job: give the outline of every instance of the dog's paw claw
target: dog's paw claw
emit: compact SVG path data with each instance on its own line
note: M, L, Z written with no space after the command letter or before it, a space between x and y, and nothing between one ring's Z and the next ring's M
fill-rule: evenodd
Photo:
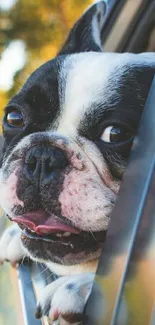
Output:
M38 320L39 319L41 318L43 314L42 309L40 305L39 305L36 307L35 316Z
M46 287L43 292L39 299L35 314L36 318L40 318L43 316L47 316L49 320L49 324L54 324L57 320L59 325L68 324L72 324L76 323L79 324L82 322L84 306L90 293L93 281L94 274L83 274L70 277L66 276L67 277L62 277L58 279Z
M36 308L35 315L36 318L39 319L43 316L49 316L49 313L51 306L50 307L51 301L47 301L45 305L39 303Z

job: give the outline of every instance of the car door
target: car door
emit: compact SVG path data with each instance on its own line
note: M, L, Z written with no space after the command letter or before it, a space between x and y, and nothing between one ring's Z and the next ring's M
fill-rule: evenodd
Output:
M154 284L155 266L154 242L155 232L154 175L155 160L154 147L155 135L154 131L155 115L154 109L155 93L155 78L154 78L139 127L139 130L134 142L129 163L125 173L119 196L112 214L111 219L113 220L110 224L100 260L92 292L85 311L85 324L99 325L103 324L108 325L153 325L155 321L155 288ZM155 23L155 1L127 1L119 3L119 11L117 6L118 2L114 1L105 24L105 29L103 34L104 40L104 50L109 51L140 53L142 51L154 51L155 39L153 39ZM111 14L115 12L116 16ZM106 30L109 31L106 35Z

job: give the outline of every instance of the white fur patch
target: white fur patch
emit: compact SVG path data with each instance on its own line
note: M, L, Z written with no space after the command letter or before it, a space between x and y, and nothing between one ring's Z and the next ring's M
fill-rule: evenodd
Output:
M6 259L10 261L13 265L14 264L20 260L26 255L23 249L21 242L21 231L19 227L15 224L13 224L13 225L7 228L0 239L0 263L3 263Z
M17 186L18 178L16 174L16 170L10 174L6 180L3 180L3 175L1 172L0 177L0 201L1 205L5 211L10 217L12 214L12 208L19 205L23 207L24 207L24 202L18 199L16 191Z
M73 265L67 266L69 265L61 265L57 263L49 262L44 262L50 270L56 274L61 276L72 275L77 275L83 273L87 273L91 271L92 272L96 272L97 267L98 263L98 260L95 255L97 255L99 256L101 252L98 252L90 255L92 260L79 264Z

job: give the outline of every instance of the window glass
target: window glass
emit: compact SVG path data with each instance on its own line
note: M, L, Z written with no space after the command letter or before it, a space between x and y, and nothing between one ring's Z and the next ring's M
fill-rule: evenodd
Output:
M121 11L113 25L110 33L106 39L104 43L104 51L109 52L115 52L118 46L126 32L129 26L132 21L134 16L137 12L141 5L143 1L144 0L127 0Z

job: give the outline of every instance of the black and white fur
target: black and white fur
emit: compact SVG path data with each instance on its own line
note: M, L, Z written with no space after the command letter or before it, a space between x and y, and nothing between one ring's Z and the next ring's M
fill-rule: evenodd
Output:
M3 209L10 219L42 208L50 215L55 216L67 224L81 231L77 238L77 245L70 243L66 248L62 239L59 244L59 250L54 244L29 238L22 234L22 230L15 224L3 233L0 243L0 261L9 260L13 264L27 254L34 260L44 262L54 272L62 277L46 287L38 302L37 317L47 314L51 323L58 320L61 324L80 322L85 303L90 293L94 275L113 207L118 194L123 173L128 160L130 150L133 140L155 70L155 53L130 54L102 53L101 35L106 7L103 0L90 7L73 27L66 42L56 58L45 63L31 75L17 95L13 97L6 107L3 125L4 145L0 173L0 203ZM43 162L42 157L54 148L62 155L59 161L59 171L47 181L41 167L41 172L31 178L27 175L26 165L27 153L32 153L33 148L39 148L38 158ZM24 126L20 128L12 128L7 123L7 114L15 109L21 112L24 120ZM113 125L120 130L121 140L110 142L110 133ZM83 244L79 245L79 235Z

